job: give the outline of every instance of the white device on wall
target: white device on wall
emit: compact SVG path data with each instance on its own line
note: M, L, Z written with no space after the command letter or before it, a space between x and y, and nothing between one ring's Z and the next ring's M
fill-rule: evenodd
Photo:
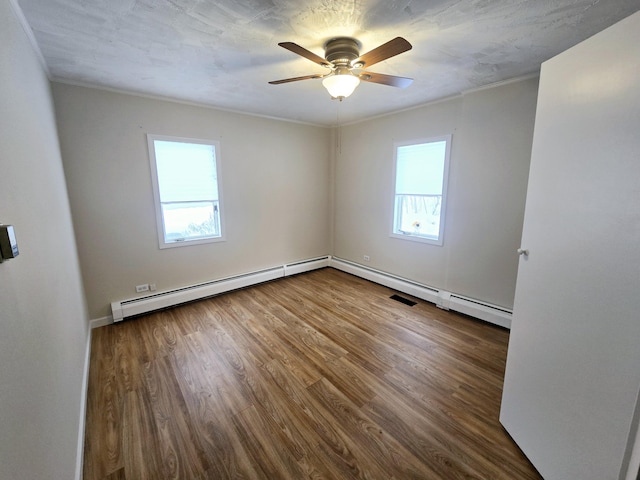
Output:
M19 251L15 236L14 230L12 225L0 225L0 262L7 259L15 258L19 253Z

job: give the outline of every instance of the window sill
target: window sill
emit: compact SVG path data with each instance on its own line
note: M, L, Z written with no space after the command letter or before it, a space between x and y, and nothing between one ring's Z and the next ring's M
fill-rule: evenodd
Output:
M179 240L168 242L163 242L159 244L159 249L165 249L169 248L182 247L212 243L221 242L226 241L226 238L222 236L218 237L213 237L193 239L189 240L190 239Z
M424 236L420 236L409 233L404 234L400 233L391 233L390 237L398 239L421 243L439 246L443 246L443 240L442 235L438 238L431 238Z

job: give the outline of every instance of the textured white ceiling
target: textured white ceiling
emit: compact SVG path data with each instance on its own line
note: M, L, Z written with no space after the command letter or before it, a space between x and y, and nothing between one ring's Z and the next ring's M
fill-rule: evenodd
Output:
M325 125L348 122L406 108L507 79L537 72L542 62L640 9L640 0L230 0L17 0L38 42L53 79L148 94L263 115ZM278 46L277 42L292 41L324 57L323 44L335 36L352 36L362 43L362 54L399 35L411 42L413 50L372 66L370 71L415 78L412 86L402 89L363 82L352 96L342 102L331 100L319 79L270 86L267 81L316 73L327 73L323 68Z

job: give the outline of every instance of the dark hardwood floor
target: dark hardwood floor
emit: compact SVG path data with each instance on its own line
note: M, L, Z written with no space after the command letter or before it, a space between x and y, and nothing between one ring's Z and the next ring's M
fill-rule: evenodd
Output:
M509 331L438 308L420 300L413 308L388 298L397 292L330 268L272 282L102 328L93 331L89 384L84 463L84 479L150 479L491 479L520 480L541 478L499 424L498 418Z

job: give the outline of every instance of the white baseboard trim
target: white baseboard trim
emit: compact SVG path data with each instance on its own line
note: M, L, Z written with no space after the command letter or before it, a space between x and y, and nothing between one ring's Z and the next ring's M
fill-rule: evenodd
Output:
M113 323L113 317L110 315L107 316L91 320L89 324L90 324L90 329L93 329L108 325Z
M432 303L444 310L453 310L508 329L511 327L512 311L501 307L429 286L425 285L385 272L378 270L347 260L334 257L330 257L329 266L385 286Z
M82 480L83 474L84 446L86 423L86 411L88 391L88 387L90 360L92 332L91 328L88 331L84 362L80 404L80 413L78 433L77 453L75 477L76 480Z

